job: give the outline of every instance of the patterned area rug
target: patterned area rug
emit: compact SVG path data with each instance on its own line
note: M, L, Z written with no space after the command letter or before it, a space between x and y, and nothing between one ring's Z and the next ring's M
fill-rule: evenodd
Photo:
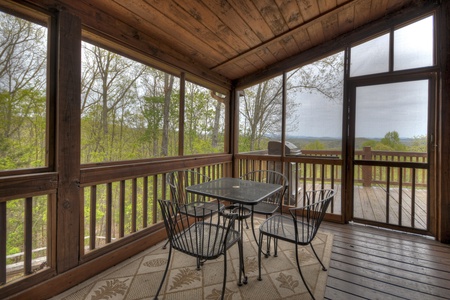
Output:
M294 245L279 241L278 257L270 256L266 258L262 255L262 281L257 281L258 271L257 247L250 229L246 229L244 236L245 271L248 278L248 285L237 286L238 266L238 257L237 244L228 251L227 280L225 299L235 300L248 299L307 299L311 298L302 282L295 262ZM153 299L161 280L168 259L168 249L162 249L163 242L125 261L55 297L52 299L77 300ZM205 262L200 271L196 270L196 259L174 250L173 253L170 268L161 293L158 299L181 299L185 300L194 299L220 299L222 287L223 273L223 256L217 260ZM303 273L313 292L316 299L323 299L326 285L327 273L322 270L310 247L301 248L300 258ZM314 248L327 268L329 265L333 241L333 234L319 231L313 243Z

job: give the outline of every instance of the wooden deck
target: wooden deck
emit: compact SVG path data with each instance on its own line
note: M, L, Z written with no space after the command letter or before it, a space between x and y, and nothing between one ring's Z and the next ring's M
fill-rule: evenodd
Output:
M356 186L354 189L354 217L367 220L423 230L427 230L427 189L416 189L413 196L411 189L403 188L400 198L399 188L391 188L388 193L386 188L380 186L364 187Z
M400 227L408 227L420 230L427 230L427 189L416 189L413 196L412 190L404 187L400 198L399 188L390 188L388 194L385 187L374 185L370 187L354 186L354 218L361 219L382 224L387 224ZM333 200L332 207L328 212L335 214L341 214L341 185L335 185L336 195ZM314 186L307 185L305 190L319 189L332 187L326 185L323 187L319 185ZM387 195L389 199L389 210L386 209ZM301 198L301 189L298 194Z
M324 222L320 229L334 233L334 240L325 296L326 299L421 299L450 299L450 245L445 245L426 237L368 226L353 224L344 225Z

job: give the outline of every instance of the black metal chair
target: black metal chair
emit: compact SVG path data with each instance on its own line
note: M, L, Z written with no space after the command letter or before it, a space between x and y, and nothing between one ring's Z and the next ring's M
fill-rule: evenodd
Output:
M166 176L166 181L170 188L171 197L173 202L178 204L180 206L185 205L188 207L185 211L188 215L200 219L210 215L201 215L204 213L215 213L224 209L224 205L218 201L205 201L204 196L196 194L186 193L185 189L187 186L194 185L210 181L209 177L196 171L188 170L178 170L168 173ZM194 207L201 207L208 208L208 211L199 210L195 210ZM163 247L164 250L169 242L169 240Z
M287 177L283 174L275 171L269 170L256 170L258 171L253 171L241 176L241 179L282 185L284 187L280 191L263 200L263 201L255 205L251 206L244 206L244 208L251 211L251 221L252 231L255 241L258 243L254 227L254 214L259 214L264 215L266 219L271 216L276 212L281 210L282 200L287 189L288 185L288 181ZM266 256L270 255L270 239L268 239L267 244L267 249L265 253Z
M223 276L222 299L224 299L227 273L227 250L237 243L239 250L239 262L240 268L238 285L242 283L242 274L245 278L243 259L243 247L239 231L232 229L237 215L231 215L227 218L223 218L219 216L213 216L214 212L205 207L196 207L190 208L184 205L180 206L175 202L167 200L158 200L161 210L170 245L167 264L165 270L161 283L155 297L157 299L162 287L167 274L173 249L202 260L212 260L224 255L224 271ZM197 218L188 216L192 212L196 215L211 216L198 220Z
M322 190L307 191L303 200L303 206L289 209L291 216L283 215L275 215L267 219L260 225L259 248L261 248L262 239L264 235L275 239L275 257L277 254L277 243L278 239L295 244L296 262L302 280L312 298L314 297L302 273L298 255L298 246L310 245L314 254L321 265L323 271L327 270L318 256L311 242L314 239L331 201L335 195L335 191L331 189L324 189ZM259 249L258 257L259 271L258 280L262 280L261 275L261 249Z

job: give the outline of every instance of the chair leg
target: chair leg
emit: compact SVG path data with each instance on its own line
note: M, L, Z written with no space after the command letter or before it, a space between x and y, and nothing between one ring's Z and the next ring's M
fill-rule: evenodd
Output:
M238 241L239 255L239 270L240 268L238 283L239 286L242 286L242 284L246 284L248 283L248 279L246 275L245 274L244 260L243 253L243 241L241 240ZM242 281L242 277L243 275L243 279Z
M301 270L298 254L298 247L297 243L295 248L296 256L296 261L299 272L302 280L304 284L307 289L313 300L315 300L315 298L307 283L306 282Z
M158 298L158 296L161 290L166 276L168 271L171 258L172 251L172 247L170 244L169 250L168 259L164 273L160 285L156 294L154 300L157 300Z
M261 263L262 245L263 235L261 232L259 236L258 251L258 272L259 270L258 276L258 280L261 281L262 281L261 272Z
M321 264L322 268L323 271L327 271L327 269L322 262L318 256L312 244L313 243L310 243L311 249L312 247L313 252L320 264Z
M258 238L257 240L254 226L254 215L252 211L251 217L251 221L252 233L256 243L257 243L258 249L261 249L258 251L262 251L262 247L259 247L259 245L262 241L261 239L261 242L258 242ZM270 256L270 247L269 236L267 239L268 241L267 250L264 254L266 258L269 256ZM266 218L267 220L267 215Z
M225 291L226 287L227 268L227 252L225 249L224 256L224 266L223 283L221 299L223 300L224 298Z
M278 256L277 252L278 244L278 239L276 238L274 238L274 257L277 257Z
M167 240L165 244L163 245L162 249L166 249L167 245L169 244L170 240Z

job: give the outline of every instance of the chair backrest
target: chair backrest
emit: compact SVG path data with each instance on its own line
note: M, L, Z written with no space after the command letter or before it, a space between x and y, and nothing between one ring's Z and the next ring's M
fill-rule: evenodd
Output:
M183 205L179 205L175 202L167 200L158 200L169 241L172 247L186 254L203 259L214 259L221 255L231 246L239 240L239 235L237 231L230 229L233 227L237 214L232 214L230 218L223 218L217 215L199 220L194 218L187 217L187 207ZM196 214L212 215L212 211L204 207L195 207L196 210L201 210Z
M185 188L188 186L194 185L210 181L209 177L200 173L196 171L188 170L178 170L167 174L166 176L166 180L170 187L171 196L173 201L180 204L185 204L195 202L204 201L204 197L196 194L186 193Z
M304 206L290 209L289 210L294 220L297 240L298 239L297 243L302 244L309 244L314 238L326 213L327 209L335 194L335 190L331 189L324 189L320 190L307 191L303 200Z
M280 205L288 186L288 181L287 177L283 174L279 172L270 170L258 170L254 171L244 174L240 179L262 182L282 185L284 188L262 201L273 204Z

